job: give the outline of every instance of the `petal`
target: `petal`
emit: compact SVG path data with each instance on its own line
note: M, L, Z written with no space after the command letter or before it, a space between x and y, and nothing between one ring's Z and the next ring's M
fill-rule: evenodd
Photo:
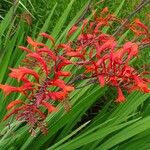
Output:
M20 49L29 53L32 53L32 51L26 47L22 46L18 46L19 49L20 47Z
M53 44L55 44L55 42L54 38L50 35L46 33L42 32L44 33L40 33L39 35L49 39L52 43Z
M85 60L85 59L84 55L78 52L67 52L66 54L67 56L80 58L84 60Z
M21 100L15 100L11 102L7 105L6 109L7 107L7 110L10 110L11 109L18 104L20 104L25 103Z
M84 67L87 69L83 72L86 73L94 72L96 69L94 65L89 65Z
M135 24L143 29L147 32L148 32L148 27L145 26L140 20L141 19L136 18L135 20Z
M39 54L35 53L30 53L26 56L29 57L35 58L39 63L40 61L40 63L42 66L47 75L48 75L48 72L49 74L48 68L45 61L44 60Z
M13 115L17 114L18 112L25 109L26 107L26 105L24 105L18 108L15 108L12 112L4 116L3 121L7 120L7 119Z
M42 46L45 46L45 44L34 41L31 37L27 37L27 42L32 46L36 48L36 47L40 46L44 47Z
M74 87L72 86L65 86L65 90L69 92L74 90Z
M145 93L149 93L150 91L150 89L149 89L147 84L140 78L136 76L134 76L134 79L136 83L140 90L144 92Z
M104 75L99 75L98 78L99 82L102 88L105 84L105 80Z
M63 90L65 94L66 91L71 91L75 89L73 88L75 87L66 85L64 81L60 79L56 79L58 80L54 80L52 84L52 85L57 86Z
M55 100L60 100L60 101L66 98L67 94L67 93L63 91L58 91L60 92L49 92L47 95L50 99Z
M49 113L54 112L52 111L57 111L58 109L49 103L47 102L42 102L42 105L46 107L47 108Z
M83 19L82 28L82 33L84 33L84 30L87 24L88 24L88 20L86 18L84 21Z
M33 85L37 85L37 84L30 82L28 82L19 87L20 91L20 92L24 92L24 91L28 90L32 91L30 90L34 90Z
M25 67L20 67L16 69L10 68L11 72L12 71L9 75L10 77L18 79L18 81L22 80L24 77L24 76L29 74L30 75L34 76L37 81L39 81L39 75L33 70L29 69Z
M70 76L72 74L69 72L61 71L57 71L59 72L56 72L56 76L58 77L61 76Z
M67 38L71 36L78 28L78 27L74 25L69 31L67 35Z
M105 7L101 12L102 13L107 13L109 11L108 8L109 7Z
M116 43L114 39L109 39L109 40L100 46L98 50L97 51L99 56L103 51L104 51L108 49L112 51L112 53L115 47L116 47Z
M43 48L41 48L37 50L39 54L43 53L47 53L55 62L56 60L56 56L54 54L49 48L45 47Z
M124 44L123 47L124 55L127 51L128 55L128 56L126 60L127 61L128 61L133 57L137 56L138 52L138 44L136 43L128 42Z
M59 43L58 48L62 48L67 52L73 51L73 49L69 46L71 45L64 44L60 44Z
M119 102L120 103L125 101L125 98L123 94L121 89L118 87L118 97L115 101L115 102Z
M72 64L72 62L71 61L66 59L66 58L62 56L58 56L58 58L60 61L58 65L57 70L61 70L62 68L62 67Z
M8 85L4 85L0 84L0 90L1 88L6 96L13 92L20 92L21 89L17 87L15 87Z

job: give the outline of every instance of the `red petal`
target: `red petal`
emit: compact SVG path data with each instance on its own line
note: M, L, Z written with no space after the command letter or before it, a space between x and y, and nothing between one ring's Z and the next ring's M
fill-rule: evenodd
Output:
M33 52L29 49L23 46L18 46L19 49L20 47L20 49L29 53L31 53Z
M96 69L94 65L89 65L84 67L86 67L86 69L84 73L94 72Z
M149 90L148 86L143 80L136 76L134 76L135 81L137 85L139 88L140 89L145 93L149 93L150 92L150 88Z
M73 26L69 31L67 35L67 37L69 37L79 28L77 26Z
M71 61L66 59L66 58L62 56L58 56L58 58L60 61L60 63L58 65L57 70L61 70L62 68L62 67L72 64L72 62Z
M10 68L11 72L12 71L9 75L10 77L18 79L18 81L22 80L23 79L25 75L29 74L34 76L37 80L38 82L39 80L39 75L33 70L29 69L25 67L20 67L17 69Z
M74 87L72 86L65 86L65 90L69 92L74 90Z
M108 49L110 49L112 52L116 46L116 41L115 43L114 39L111 39L106 42L101 46L99 48L97 51L98 51L98 55L102 54L100 53Z
M88 21L89 20L85 19L82 24L82 33L83 33L85 28L88 23Z
M35 53L30 53L26 56L29 57L33 57L34 58L39 62L40 62L44 69L44 70L48 76L49 70L48 72L48 68L45 61L44 60L39 54Z
M66 54L67 56L80 58L84 60L85 60L85 59L84 55L78 52L67 52Z
M138 44L130 42L128 42L123 45L123 49L124 53L127 52L128 54L127 60L125 61L128 61L133 57L137 56L138 52Z
M62 48L67 52L73 51L72 50L72 49L69 45L65 44L60 44L59 43L58 48Z
M118 60L116 61L122 60L124 55L124 51L123 48L121 48L117 50L114 54L114 59Z
M99 75L98 78L99 81L101 86L103 87L105 84L105 79L103 75Z
M47 95L48 97L54 100L62 100L66 98L67 95L68 94L63 91L58 91L60 92L49 92Z
M42 102L42 105L46 107L47 108L49 113L54 112L52 111L57 111L58 109L52 105L47 102Z
M53 81L52 85L57 86L63 90L64 91L70 91L74 90L74 87L73 86L69 86L65 84L63 80L58 79L54 81Z
M27 37L27 42L32 46L36 48L36 47L40 46L44 47L42 46L45 46L45 44L34 41L31 37Z
M137 17L135 20L136 25L140 27L146 31L147 33L148 31L148 27L146 27Z
M19 87L21 93L22 92L23 92L27 90L31 90L30 91L34 89L32 86L36 83L29 82L26 83ZM38 84L36 84L36 85L37 85Z
M116 101L117 102L119 102L120 103L125 101L125 98L123 94L121 89L118 87L118 97Z
M107 13L108 11L108 7L106 7L100 12L103 13Z
M61 71L57 71L59 72L56 72L56 76L70 76L72 74L69 72Z
M23 109L27 106L25 105L24 105L20 107L15 109L10 113L5 116L4 115L3 121L7 120L9 117L13 115L18 113L18 111L23 110L25 110Z
M41 48L37 50L39 54L43 53L47 53L55 62L56 58L56 57L52 51L46 47L42 48Z
M15 100L11 102L7 105L6 109L7 107L7 110L9 110L15 106L15 105L23 103L25 103L21 100Z
M6 96L13 92L20 92L20 88L7 85L4 85L0 84L0 90L1 88Z
M53 44L55 44L55 42L54 38L50 35L46 33L40 33L39 35L49 39L52 43Z

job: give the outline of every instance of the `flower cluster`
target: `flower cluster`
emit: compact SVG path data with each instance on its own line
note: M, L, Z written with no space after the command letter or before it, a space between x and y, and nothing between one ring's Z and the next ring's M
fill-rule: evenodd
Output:
M51 41L53 50L49 48L46 44L38 42L29 37L26 39L31 48L28 48L20 45L19 48L27 53L22 63L26 64L15 69L11 68L11 72L9 76L16 79L22 85L19 87L15 87L8 85L0 85L0 87L7 96L13 92L18 92L26 96L26 101L19 99L13 100L7 107L7 109L12 111L4 117L4 120L15 114L17 120L24 121L31 126L31 131L34 135L35 128L39 127L42 132L46 132L45 124L43 122L46 117L45 113L42 111L41 107L45 107L48 111L50 113L57 110L57 108L51 104L49 100L57 101L65 104L69 93L74 90L74 86L70 85L63 80L67 77L72 77L71 73L64 71L64 67L71 64L76 65L76 67L83 68L84 71L81 73L82 79L94 79L99 82L101 87L106 85L116 87L118 95L116 102L123 102L125 98L123 90L130 92L134 90L139 90L145 93L150 92L148 85L149 81L144 75L150 72L145 72L139 73L131 66L130 61L138 55L140 45L145 44L150 44L150 33L148 29L139 19L135 19L135 21L127 26L135 35L135 39L132 41L127 41L120 45L116 37L109 34L104 33L102 29L107 26L111 26L112 22L122 22L113 15L108 12L108 8L104 8L100 13L96 13L93 18L89 21L86 18L83 22L81 32L75 41L69 41L70 37L81 27L77 26L73 26L66 36L67 42L56 45L53 37L45 33L39 35ZM73 57L77 59L71 59L72 63L69 59ZM74 81L73 78L69 79Z
M26 103L19 99L13 101L7 106L7 110L13 110L9 114L4 117L4 121L12 115L16 114L16 119L27 122L31 129L32 134L34 134L34 130L36 127L40 127L41 131L46 132L44 128L45 125L42 123L46 116L40 109L40 107L45 107L48 111L50 113L57 110L54 106L46 101L50 99L61 102L65 101L70 91L74 90L74 87L66 84L64 80L60 79L63 77L68 77L72 73L63 71L64 67L72 63L64 57L60 55L55 55L45 44L34 41L32 38L28 37L27 40L28 44L32 47L32 50L23 46L19 46L20 49L27 52L25 59L23 61L29 68L24 66L16 68L17 69L10 68L11 72L9 75L11 78L15 78L21 85L20 87L16 87L8 85L0 85L1 90L2 89L6 96L14 92L18 92L26 96L28 103ZM55 40L49 35L44 33L39 34L44 37L50 39L53 45ZM19 105L19 107L16 106Z
M85 19L82 25L82 31L76 41L76 44L70 43L63 45L63 49L66 51L65 55L67 56L80 58L75 64L84 68L83 74L85 78L96 78L99 82L101 86L106 85L116 87L118 92L118 97L115 102L124 102L125 98L122 90L126 90L128 92L135 90L139 90L145 93L150 92L148 85L149 79L145 78L143 74L150 74L149 72L145 72L139 73L131 66L130 62L133 58L138 56L140 46L146 44L150 44L150 33L148 29L139 19L135 19L132 23L128 24L129 29L135 34L133 41L127 41L120 45L118 44L117 37L111 36L113 35L103 33L102 27L109 26L113 20L113 22L122 22L113 15L108 12L108 8L106 7L101 11L100 15L94 15L94 19L89 22ZM73 26L68 34L69 38L78 28L77 26Z

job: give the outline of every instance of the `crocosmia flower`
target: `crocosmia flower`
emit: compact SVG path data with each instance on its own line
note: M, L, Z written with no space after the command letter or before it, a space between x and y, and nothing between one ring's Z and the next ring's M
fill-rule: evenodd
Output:
M42 42L38 42L30 37L26 37L29 47L20 46L18 47L26 53L25 57L22 61L22 65L17 68L10 68L11 71L9 75L10 77L15 79L20 83L20 87L16 87L9 85L0 85L0 87L6 96L14 92L22 94L27 100L17 99L13 100L8 104L7 109L10 112L5 116L3 120L7 119L13 115L15 115L17 120L25 122L30 126L30 130L33 135L35 134L35 130L38 126L43 133L47 133L47 129L44 121L46 117L45 110L46 108L49 114L58 110L56 104L59 102L63 104L66 110L70 110L70 104L68 101L69 97L69 93L75 89L75 81L87 79L94 81L92 84L98 84L102 87L106 86L112 86L116 88L117 96L115 102L120 103L124 102L126 99L124 92L131 92L134 90L138 90L148 94L150 91L149 85L150 81L145 75L150 74L148 71L140 72L131 65L131 61L133 58L137 58L140 52L140 47L146 44L150 45L150 33L148 27L138 19L136 19L130 24L126 25L130 31L134 34L133 40L126 40L121 43L120 44L119 37L104 33L103 27L112 27L112 22L120 23L123 21L115 17L115 15L109 13L107 6L102 11L93 13L93 18L83 20L82 25L81 26L75 25L71 28L66 37L66 42L58 44L52 36L46 33L42 33L39 35L51 42L51 49L45 44ZM64 68L69 65L74 65L78 69L84 70L75 76L72 72ZM70 41L71 38L76 31L82 30L74 41Z
M71 64L71 61L67 60L65 57L57 55L43 43L36 42L32 38L28 37L27 41L31 47L31 49L21 46L18 47L26 52L26 56L23 61L24 65L17 68L10 68L11 71L9 75L10 77L15 79L22 84L20 87L16 87L9 85L0 85L1 90L2 89L6 96L14 92L18 92L26 96L28 102L24 102L23 100L13 100L9 105L8 103L7 109L10 113L5 116L3 120L5 120L15 114L17 120L23 121L27 123L31 128L30 130L32 134L35 134L35 128L38 127L40 128L42 132L46 133L47 131L46 127L44 122L43 122L46 117L45 113L41 109L43 106L47 109L49 113L59 110L48 101L51 100L61 102L64 104L70 92L74 90L74 86L66 84L62 77L67 77L72 76L70 72L63 71L64 67ZM53 44L55 43L54 39L49 35L45 33L39 34L44 37L49 39Z

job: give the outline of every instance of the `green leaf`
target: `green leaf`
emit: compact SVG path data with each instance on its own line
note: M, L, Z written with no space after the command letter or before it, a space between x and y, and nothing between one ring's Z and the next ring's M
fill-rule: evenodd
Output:
M150 117L145 117L147 118L142 119L135 123L129 126L122 130L118 133L117 134L112 136L112 138L108 139L108 140L98 147L97 146L96 150L102 149L103 150L107 150L120 143L140 133L150 128Z
M139 119L136 119L119 125L111 126L112 125L105 127L101 128L96 131L93 133L82 138L79 137L70 141L71 142L68 142L57 148L54 150L63 150L61 149L69 150L71 149L72 150L76 149L82 146L97 140L99 140L103 138L113 132L123 128L133 123Z

